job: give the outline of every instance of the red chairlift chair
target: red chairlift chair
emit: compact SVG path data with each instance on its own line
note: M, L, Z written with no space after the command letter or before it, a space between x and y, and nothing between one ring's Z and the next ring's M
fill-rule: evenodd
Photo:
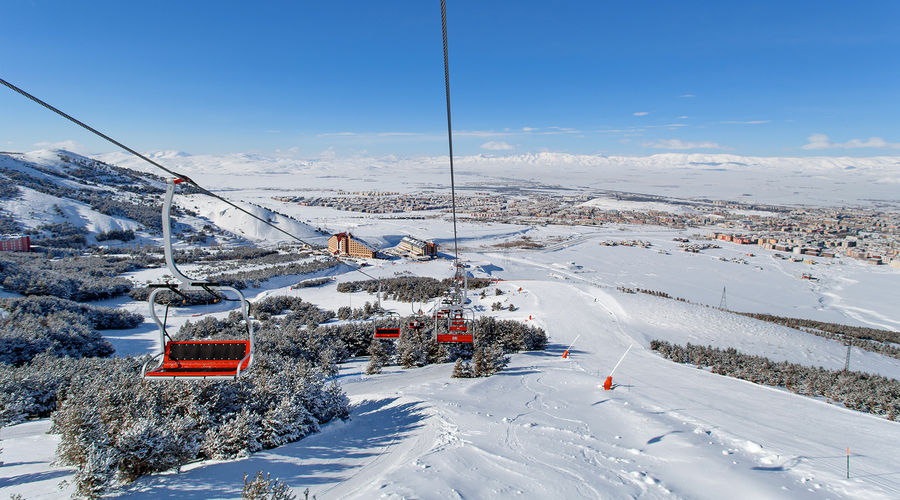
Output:
M163 206L162 220L165 258L168 269L177 281L151 285L152 291L148 299L151 317L159 327L161 351L145 363L142 368L142 378L149 380L202 379L220 379L235 380L245 374L251 368L254 358L254 335L253 326L249 318L249 304L241 292L235 288L221 285L217 283L191 279L179 271L175 264L172 253L170 214L175 185L181 183L183 179L169 179ZM213 294L217 300L221 298L219 291L229 291L234 293L239 299L226 299L240 302L242 315L246 325L248 340L203 340L173 341L166 332L165 324L159 318L155 310L155 299L161 291L167 289L186 298L184 292L203 291ZM153 368L149 366L157 359L161 360Z
M448 333L436 332L436 341L439 343L473 343L474 331L474 312L459 306L454 306L446 316L448 323ZM434 326L437 332L437 319Z
M378 326L377 318L374 323L374 338L379 339L394 340L400 338L400 319L398 314L393 312L386 312L384 315L392 322L391 326Z

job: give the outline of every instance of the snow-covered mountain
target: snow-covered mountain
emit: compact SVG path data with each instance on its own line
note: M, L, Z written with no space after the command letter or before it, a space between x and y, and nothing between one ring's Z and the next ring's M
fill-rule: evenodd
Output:
M160 235L161 203L165 180L149 169L134 170L62 150L41 150L27 153L0 153L0 180L5 186L0 194L5 202L0 210L1 233L30 233L38 237L47 236L51 237L68 232L83 233L88 243L95 243L97 235L114 231L133 231L140 238L156 238ZM191 227L197 231L211 224L236 236L260 242L292 241L290 237L216 199L200 194L178 193L174 205L188 210L177 221L181 230ZM255 215L304 240L319 240L322 235L306 224L263 208L245 203L243 207ZM159 161L186 158L184 154L167 152L154 155Z

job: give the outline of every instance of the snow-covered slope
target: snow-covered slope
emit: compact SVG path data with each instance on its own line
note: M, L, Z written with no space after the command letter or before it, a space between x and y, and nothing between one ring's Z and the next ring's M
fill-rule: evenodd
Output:
M88 232L89 238L99 233L114 230L131 230L143 233L144 238L159 239L159 212L140 211L141 220L132 219L135 215L122 208L122 204L139 207L159 205L164 184L152 167L135 172L63 150L41 150L22 154L0 154L0 180L16 186L17 193L4 202L1 210L26 229L34 229L47 224L67 223ZM268 242L294 241L290 237L245 214L213 198L202 195L183 196L179 193L174 204L192 209L200 218L184 217L179 223L193 225L197 229L209 223L238 236L261 243ZM252 204L241 203L241 206L255 215L302 239L319 244L323 243L321 235L308 225ZM156 156L161 160L187 158L184 155L168 153Z
M81 227L92 233L107 232L113 230L137 230L141 228L140 224L133 220L123 217L106 215L98 212L85 203L65 198L44 194L28 188L20 188L22 194L18 198L5 201L3 209L26 227L33 228L46 224L67 223L77 227Z
M615 290L620 274L603 270L609 255L588 250L594 243L589 237L565 250L520 252L510 255L470 250L466 255L500 279L501 296L473 297L475 308L485 308L498 299L519 309L495 314L540 325L552 336L548 351L513 355L510 367L492 378L473 380L450 379L451 365L409 370L391 368L381 375L364 376L365 359L345 364L338 378L355 405L352 421L330 425L321 434L238 461L197 463L181 471L144 478L123 490L122 498L238 498L243 474L262 469L288 483L298 495L307 487L318 498L695 498L838 498L891 499L900 495L899 461L893 445L900 437L900 424L778 389L764 387L666 361L647 349L650 339L710 344L811 366L842 367L845 348L839 343L699 305ZM52 498L60 493L53 485L71 472L49 466L55 437L44 435L45 425L25 424L4 429L0 496L20 492L31 498ZM718 259L693 256L697 268L641 257L658 254L648 249L614 249L629 252L645 271L636 281L667 271L672 284L722 264ZM759 283L748 282L733 300L754 295L756 303L775 310L792 296L798 305L807 302L802 291L787 288L776 294L761 294L768 287L800 280L775 271ZM330 309L374 299L366 293L340 294L331 285L310 289L247 290L249 295L291 294ZM366 270L379 277L405 273L445 277L450 263L440 260L427 263L384 261ZM819 292L838 291L841 281L827 277L832 272L878 287L877 273L860 264L824 269ZM854 349L852 368L900 377L900 360ZM118 345L131 344L154 350L153 329L116 333ZM617 387L611 392L598 387L619 357L632 343L634 347L613 377ZM481 225L480 239L486 244L508 235L510 227ZM891 325L900 320L897 310L870 304ZM842 307L858 305L868 297L857 292L844 295ZM173 328L191 318L191 311L176 311L168 318ZM405 314L410 305L386 300L385 306ZM846 447L851 449L851 479L846 479ZM568 360L560 352L578 337ZM362 279L351 272L338 280ZM684 291L669 285L666 290L676 295ZM765 269L784 264L760 262ZM450 231L443 223L435 231Z
M201 218L214 224L218 227L249 240L268 243L279 242L297 242L294 238L260 221L261 219L302 240L317 245L323 245L327 243L327 235L318 232L307 224L295 220L256 205L244 203L238 204L243 208L260 219L255 219L217 199L200 194L178 197L175 203L196 213Z

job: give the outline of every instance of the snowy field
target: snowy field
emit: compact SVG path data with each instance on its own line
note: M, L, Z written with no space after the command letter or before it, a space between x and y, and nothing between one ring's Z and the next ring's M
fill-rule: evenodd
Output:
M237 461L195 463L180 470L143 478L119 491L120 498L238 498L242 474L265 470L290 485L299 497L307 487L319 500L353 498L825 498L900 499L900 423L849 410L825 400L804 397L664 360L648 349L651 339L727 347L777 360L842 369L847 348L839 343L715 309L725 288L728 308L900 331L900 309L896 308L899 270L870 266L846 259L818 259L816 266L774 259L770 251L729 244L697 254L681 253L671 238L703 233L642 226L590 228L461 223L459 227L462 256L474 276L498 278L502 296L472 297L475 308L485 313L496 300L519 309L489 313L534 324L547 330L551 342L546 351L512 355L508 368L486 379L451 379L451 364L404 370L392 366L380 375L364 376L365 358L344 364L338 377L354 406L351 421L329 424L320 434ZM394 245L405 234L436 240L444 253L452 249L452 225L442 216L410 221L286 204L270 198L287 191L288 176L273 163L265 174L257 171L250 186L234 179L209 186L229 189L223 195L269 207L314 227L348 231L379 245ZM1 429L0 497L57 498L71 494L71 486L57 487L72 471L51 465L57 437L47 434L48 421L35 421ZM338 294L334 285L290 291L295 279L285 278L247 292L251 300L278 294L295 295L328 309L374 301L372 294ZM432 262L378 261L365 272L382 277L402 275L449 277L450 261L444 258ZM158 350L158 334L150 319L136 329L105 332L121 355ZM900 379L900 360L854 349L850 368ZM222 304L170 313L169 325L177 326L201 314L227 315ZM228 213L208 202L181 200L211 220L227 227ZM694 302L690 303L616 291L617 286L653 289ZM547 246L541 250L503 249L495 245L526 236ZM605 392L600 385L621 354L634 345L614 376L615 390ZM101 302L146 314L147 305L125 298ZM650 248L601 246L603 240L649 240ZM292 178L290 187L323 188L331 179ZM278 237L241 222L247 235L275 242ZM161 270L135 272L136 282L159 278ZM366 279L341 267L337 282ZM410 304L386 301L385 306L402 314L410 312ZM166 158L192 168L188 158L171 155ZM578 337L568 360L560 353ZM846 478L846 449L851 453L850 479ZM807 271L820 278L815 282L799 279ZM437 184L439 171L424 168ZM366 171L355 176L362 185Z
M613 190L684 198L703 197L762 203L838 206L862 204L900 207L897 190L900 180L900 157L751 157L726 154L670 153L641 157L590 155L545 152L505 156L480 155L455 158L457 187L542 187L594 191ZM218 189L241 191L252 187L290 189L336 188L350 191L379 189L404 192L417 191L424 188L446 188L449 184L448 157L399 157L395 156L338 158L326 153L315 159L296 159L289 154L275 155L252 154L192 155L181 152L162 152L151 155L153 159ZM102 160L138 170L159 173L150 166L122 151L96 156Z

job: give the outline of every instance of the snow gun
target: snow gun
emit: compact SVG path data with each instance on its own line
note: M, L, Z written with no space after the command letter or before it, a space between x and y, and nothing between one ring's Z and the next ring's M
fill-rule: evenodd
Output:
M633 346L633 344L628 347L614 367L610 374L606 379L603 385L604 390L611 390L612 386L612 376L627 354Z
M574 345L577 341L580 336L580 333L573 341L567 349L565 349L562 355L562 359L563 357L564 359L568 357L569 351Z

